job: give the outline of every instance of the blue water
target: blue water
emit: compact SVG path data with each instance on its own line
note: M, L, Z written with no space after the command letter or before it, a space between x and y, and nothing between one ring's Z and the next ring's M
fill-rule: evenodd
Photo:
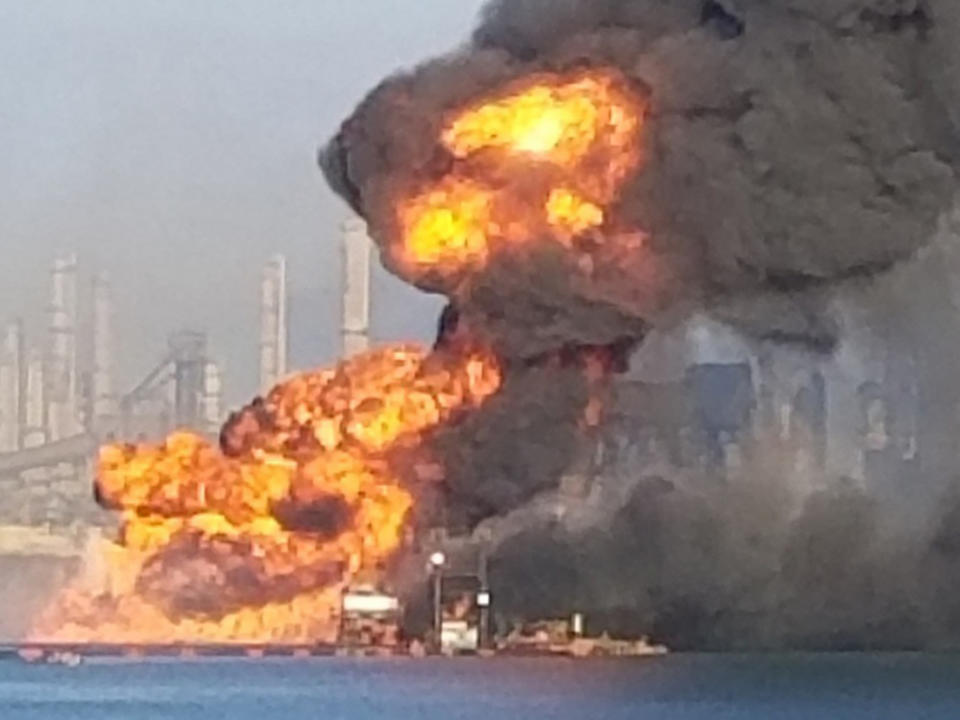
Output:
M401 720L416 718L505 720L702 719L848 718L914 720L929 718L960 719L960 657L940 656L680 656L640 661L470 660L450 661L310 659L93 662L75 669L56 666L29 666L12 661L0 663L0 720L299 720Z

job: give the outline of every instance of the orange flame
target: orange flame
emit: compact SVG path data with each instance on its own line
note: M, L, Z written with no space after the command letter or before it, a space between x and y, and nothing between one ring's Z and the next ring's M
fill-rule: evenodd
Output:
M360 356L333 370L306 374L289 380L233 417L223 430L220 448L192 433L175 433L159 446L107 446L101 451L97 489L101 503L122 512L121 536L103 549L101 577L69 587L40 618L31 635L32 641L154 643L183 642L313 642L333 639L342 587L361 575L378 575L403 542L405 525L414 501L408 479L442 479L442 468L405 466L427 432L484 403L503 383L498 363L488 352L468 350L427 354L413 347L394 347ZM608 233L621 188L641 162L640 136L646 104L637 89L613 69L529 76L488 98L454 112L438 135L438 145L449 155L451 171L434 182L396 198L396 219L402 238L396 259L408 268L454 273L483 266L499 251L551 238L568 251L587 233L599 244ZM606 368L600 361L586 368L592 392L583 425L597 424L603 409L598 390Z
M525 78L496 96L455 112L441 133L440 144L454 157L453 170L423 192L398 201L398 218L403 240L398 260L409 268L434 268L454 272L462 268L481 268L497 248L550 236L566 244L575 236L601 229L607 221L607 208L617 199L621 186L640 163L640 136L645 102L620 74L610 70L592 70L571 75L543 74Z
M402 544L404 525L414 499L403 482L410 469L398 466L390 453L417 446L424 432L481 403L500 388L501 378L497 361L487 352L473 351L457 356L402 346L376 351L347 361L336 370L302 374L275 388L265 399L238 413L224 428L221 451L199 435L177 432L160 445L111 445L101 449L97 489L102 504L122 511L121 537L104 549L102 576L93 588L81 581L66 590L42 616L31 634L32 641L146 643L193 642L312 642L334 639L341 588L358 575L376 574Z
M605 217L603 209L597 205L580 197L577 193L566 188L557 188L552 191L547 202L547 214L548 222L560 231L565 231L571 235L576 236L592 228L599 227L604 223Z
M439 264L449 260L467 263L475 262L481 264L486 260L488 250L487 237L492 232L492 193L467 181L438 189L412 200L401 209L402 219L408 252L422 264Z

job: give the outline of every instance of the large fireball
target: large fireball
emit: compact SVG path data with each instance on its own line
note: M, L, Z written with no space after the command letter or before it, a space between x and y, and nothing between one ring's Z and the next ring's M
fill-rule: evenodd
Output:
M619 74L605 69L564 74L544 73L524 78L488 97L452 112L437 141L451 159L448 171L411 196L396 200L401 238L393 250L396 261L414 275L427 270L452 277L481 269L493 254L549 236L566 245L575 237L597 229L597 239L607 219L606 208L616 201L621 185L641 160L639 136L645 107L642 95Z
M280 385L266 397L237 414L223 430L222 450L192 433L174 433L161 445L114 445L101 449L97 485L100 503L123 512L120 538L105 549L103 576L93 587L78 581L47 610L30 636L35 641L152 643L185 642L311 642L334 639L341 588L359 575L383 576L384 565L402 545L405 524L414 501L410 486L436 475L436 468L417 466L417 448L426 432L483 403L501 385L499 365L488 353L476 350L428 354L414 347L393 347L356 357L334 370L303 374Z

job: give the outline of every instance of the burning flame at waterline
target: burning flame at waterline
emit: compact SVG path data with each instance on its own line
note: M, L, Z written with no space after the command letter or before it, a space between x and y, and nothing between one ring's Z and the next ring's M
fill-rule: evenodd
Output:
M359 574L378 573L403 542L405 522L414 500L403 479L435 474L435 468L408 466L424 433L479 405L500 387L500 372L496 360L482 351L429 355L414 347L393 347L348 360L336 370L300 375L274 389L265 400L240 411L224 429L221 450L195 434L175 433L159 446L111 445L100 450L97 492L101 503L122 512L122 532L106 553L105 588L69 587L41 617L30 638L34 641L152 643L191 642L313 642L334 637L340 589Z

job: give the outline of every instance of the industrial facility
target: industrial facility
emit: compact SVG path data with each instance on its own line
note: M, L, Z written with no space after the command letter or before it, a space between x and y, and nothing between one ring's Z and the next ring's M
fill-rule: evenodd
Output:
M103 273L93 273L88 282L81 283L81 270L75 255L57 258L52 265L46 332L32 336L21 321L11 321L6 330L0 373L0 475L5 499L0 511L6 524L64 529L93 521L97 510L89 499L93 458L100 443L111 438L154 438L178 426L215 433L222 419L220 370L210 357L207 337L203 332L183 331L169 336L167 353L132 390L122 391L117 387L113 365L117 351L113 326L113 299L109 281Z
M64 576L81 556L91 532L96 533L114 520L93 501L92 492L97 447L112 440L157 441L175 429L187 429L215 438L224 420L222 375L205 331L186 328L167 337L166 351L132 388L119 385L113 363L124 344L114 331L114 296L107 274L82 265L76 255L66 254L52 260L43 329L29 328L23 320L7 318L0 348L0 549L0 562L33 563L40 575ZM342 348L345 356L363 352L369 345L371 246L362 220L349 220L342 226ZM273 256L263 267L259 299L260 313L259 366L260 392L265 393L288 374L289 321L287 268L284 256ZM19 618L8 618L0 624L0 635L11 633Z

